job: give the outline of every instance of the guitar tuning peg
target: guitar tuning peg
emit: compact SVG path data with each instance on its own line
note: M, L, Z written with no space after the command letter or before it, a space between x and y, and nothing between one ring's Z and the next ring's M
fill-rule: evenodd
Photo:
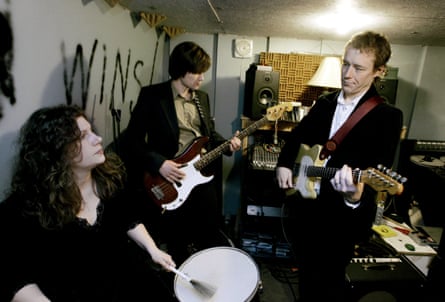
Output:
M393 178L395 179L396 178L400 176L397 172L390 170L390 174L389 175Z
M407 182L408 179L405 177L400 177L402 178L398 181L403 184L403 183Z
M378 168L381 172L386 173L388 170L389 169L381 164L378 164Z

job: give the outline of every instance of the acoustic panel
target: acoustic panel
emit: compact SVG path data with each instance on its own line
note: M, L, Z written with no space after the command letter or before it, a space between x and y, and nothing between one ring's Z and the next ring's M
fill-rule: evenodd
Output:
M279 97L279 102L295 102L293 101L301 102L305 106L311 106L313 102L321 95L325 88L320 87L308 86L307 83L312 77L318 68L324 56L317 55L303 54L275 53L267 52L260 52L260 64L270 66L280 74Z

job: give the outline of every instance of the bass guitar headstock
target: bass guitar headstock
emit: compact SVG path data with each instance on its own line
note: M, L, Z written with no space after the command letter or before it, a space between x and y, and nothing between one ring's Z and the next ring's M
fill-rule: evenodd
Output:
M267 120L271 121L275 121L281 118L286 111L289 112L293 110L293 107L291 102L283 102L274 106L267 108L266 112L266 116Z

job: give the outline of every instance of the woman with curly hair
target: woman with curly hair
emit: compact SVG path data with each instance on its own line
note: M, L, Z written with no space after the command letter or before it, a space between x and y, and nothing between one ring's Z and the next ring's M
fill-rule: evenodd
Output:
M9 194L5 201L0 204L0 242L2 242L0 262L2 281L0 292L0 301L136 301L149 300L155 290L162 289L154 282L161 282L155 276L151 260L166 269L175 264L170 255L159 249L141 221L139 208L125 192L125 169L119 157L112 153L105 154L102 144L102 138L94 132L83 111L76 106L59 105L40 109L33 113L21 130L19 139L20 147ZM136 245L141 248L133 249Z

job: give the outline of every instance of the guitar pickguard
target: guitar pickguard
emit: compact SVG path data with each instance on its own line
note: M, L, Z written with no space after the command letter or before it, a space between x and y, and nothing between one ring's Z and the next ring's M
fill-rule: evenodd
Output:
M316 181L321 178L317 177L308 177L307 172L307 168L314 166L323 166L325 160L320 160L319 157L322 147L323 146L318 145L314 145L311 149L307 145L301 144L297 160L298 165L299 163L297 176L294 182L295 184L294 189L300 192L303 197L309 199L314 199L318 196L315 188Z
M313 180L309 180L307 176L305 171L308 166L312 166L314 164L312 159L308 156L303 156L301 159L298 174L299 176L296 178L295 189L300 192L300 194L305 198L314 199L318 196L315 190L315 181Z
M168 210L172 210L176 209L182 205L188 197L194 187L200 184L207 183L213 179L213 175L209 176L204 176L200 171L195 168L194 163L200 159L200 154L187 163L181 168L187 176L183 180L179 182L174 184L164 181L151 185L149 189L152 193L152 197L154 196L162 208ZM161 201L165 199L170 202L165 203ZM174 196L170 195L174 193Z

